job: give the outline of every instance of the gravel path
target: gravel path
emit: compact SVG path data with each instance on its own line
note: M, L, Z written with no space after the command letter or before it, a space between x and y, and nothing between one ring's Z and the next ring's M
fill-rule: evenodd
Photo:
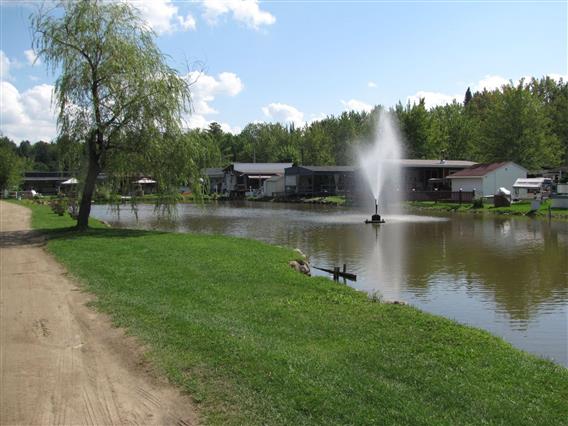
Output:
M196 411L190 399L155 374L144 360L142 349L133 338L127 337L122 330L113 327L105 316L86 307L90 297L79 289L78 284L68 277L64 268L43 249L43 237L30 229L30 210L7 202L0 203L0 425L41 425L45 424L94 425L134 424L191 425L199 423Z

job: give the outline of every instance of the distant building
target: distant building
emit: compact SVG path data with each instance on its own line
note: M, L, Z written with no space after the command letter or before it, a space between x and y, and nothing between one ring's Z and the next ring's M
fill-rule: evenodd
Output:
M515 181L513 185L513 199L533 199L536 197L541 197L545 196L547 197L551 194L553 182L551 178L539 177L537 178L520 178Z
M450 175L475 165L475 162L462 160L439 160L417 159L401 159L400 162L402 168L403 190L410 191L450 190L451 186L451 182L447 179Z
M453 192L462 191L475 191L476 197L490 196L496 194L501 187L511 191L516 180L520 178L526 178L527 174L527 169L513 162L500 162L498 163L480 163L452 174L446 177L451 181L451 188Z
M59 192L61 184L62 183L68 180L72 177L71 173L62 171L52 172L34 171L24 172L23 185L23 189L26 191L34 190L44 195L53 195Z
M285 176L276 175L271 177L264 181L262 191L262 197L274 197L281 196L285 194Z
M205 183L209 193L220 193L223 191L223 187L224 173L223 168L205 168L203 174L205 175L206 181Z
M264 181L272 177L279 175L284 175L285 169L292 166L292 163L233 163L223 169L224 174L223 183L223 191L228 192L231 197L241 197L248 193L261 193Z
M352 190L354 185L356 169L351 166L294 166L286 169L285 174L285 191L287 196L296 195L331 195L344 194Z

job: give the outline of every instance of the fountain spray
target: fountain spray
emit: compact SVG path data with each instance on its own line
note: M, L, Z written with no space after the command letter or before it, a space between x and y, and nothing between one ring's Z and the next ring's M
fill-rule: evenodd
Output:
M365 223L385 223L378 212L380 200L382 211L387 209L391 212L395 209L400 207L400 200L402 183L401 174L401 160L403 153L402 145L395 119L389 111L381 110L378 117L375 136L372 144L361 147L358 153L359 164L362 172L367 181L375 203L375 214Z

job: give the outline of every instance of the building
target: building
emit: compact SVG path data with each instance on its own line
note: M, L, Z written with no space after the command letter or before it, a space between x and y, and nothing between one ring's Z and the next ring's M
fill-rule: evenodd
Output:
M353 166L295 166L285 169L285 191L287 196L324 195L331 195L344 194L353 190L356 170Z
M205 181L205 185L209 193L220 193L223 191L223 187L224 173L223 168L206 168L203 172L206 179Z
M491 196L497 193L500 188L505 188L512 191L513 186L517 179L527 177L527 169L519 165L512 162L500 162L498 163L484 163L476 164L466 169L454 173L446 177L451 181L451 188L452 192L464 191L468 192L474 190L476 197L482 197Z
M556 193L551 195L551 208L557 208L568 209L568 184L558 184Z
M264 181L274 176L280 175L281 176L285 174L285 169L291 167L293 163L233 163L223 169L224 174L223 183L223 191L228 193L232 197L244 197L245 195L260 194Z
M262 192L262 197L274 197L281 196L285 194L285 176L277 175L269 178L265 180L263 185Z
M24 173L23 184L23 190L28 191L34 190L44 195L52 195L56 194L60 191L60 187L62 183L70 179L73 176L68 172L59 171L55 172L32 171Z
M417 159L401 159L400 162L402 169L402 178L405 191L416 191L451 190L451 182L447 179L450 175L475 165L475 162L462 160L439 160Z
M543 177L536 178L518 178L513 185L513 199L533 199L537 197L549 197L552 191L552 179Z

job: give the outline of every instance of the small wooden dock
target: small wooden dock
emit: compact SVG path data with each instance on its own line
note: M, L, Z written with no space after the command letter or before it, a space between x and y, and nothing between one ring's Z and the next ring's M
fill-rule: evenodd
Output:
M322 268L315 266L313 266L313 268L321 271L329 273L333 275L333 279L337 281L340 277L355 281L357 280L357 275L355 274L349 273L345 270L347 269L346 264L343 264L343 268L337 267L332 268L334 269Z

